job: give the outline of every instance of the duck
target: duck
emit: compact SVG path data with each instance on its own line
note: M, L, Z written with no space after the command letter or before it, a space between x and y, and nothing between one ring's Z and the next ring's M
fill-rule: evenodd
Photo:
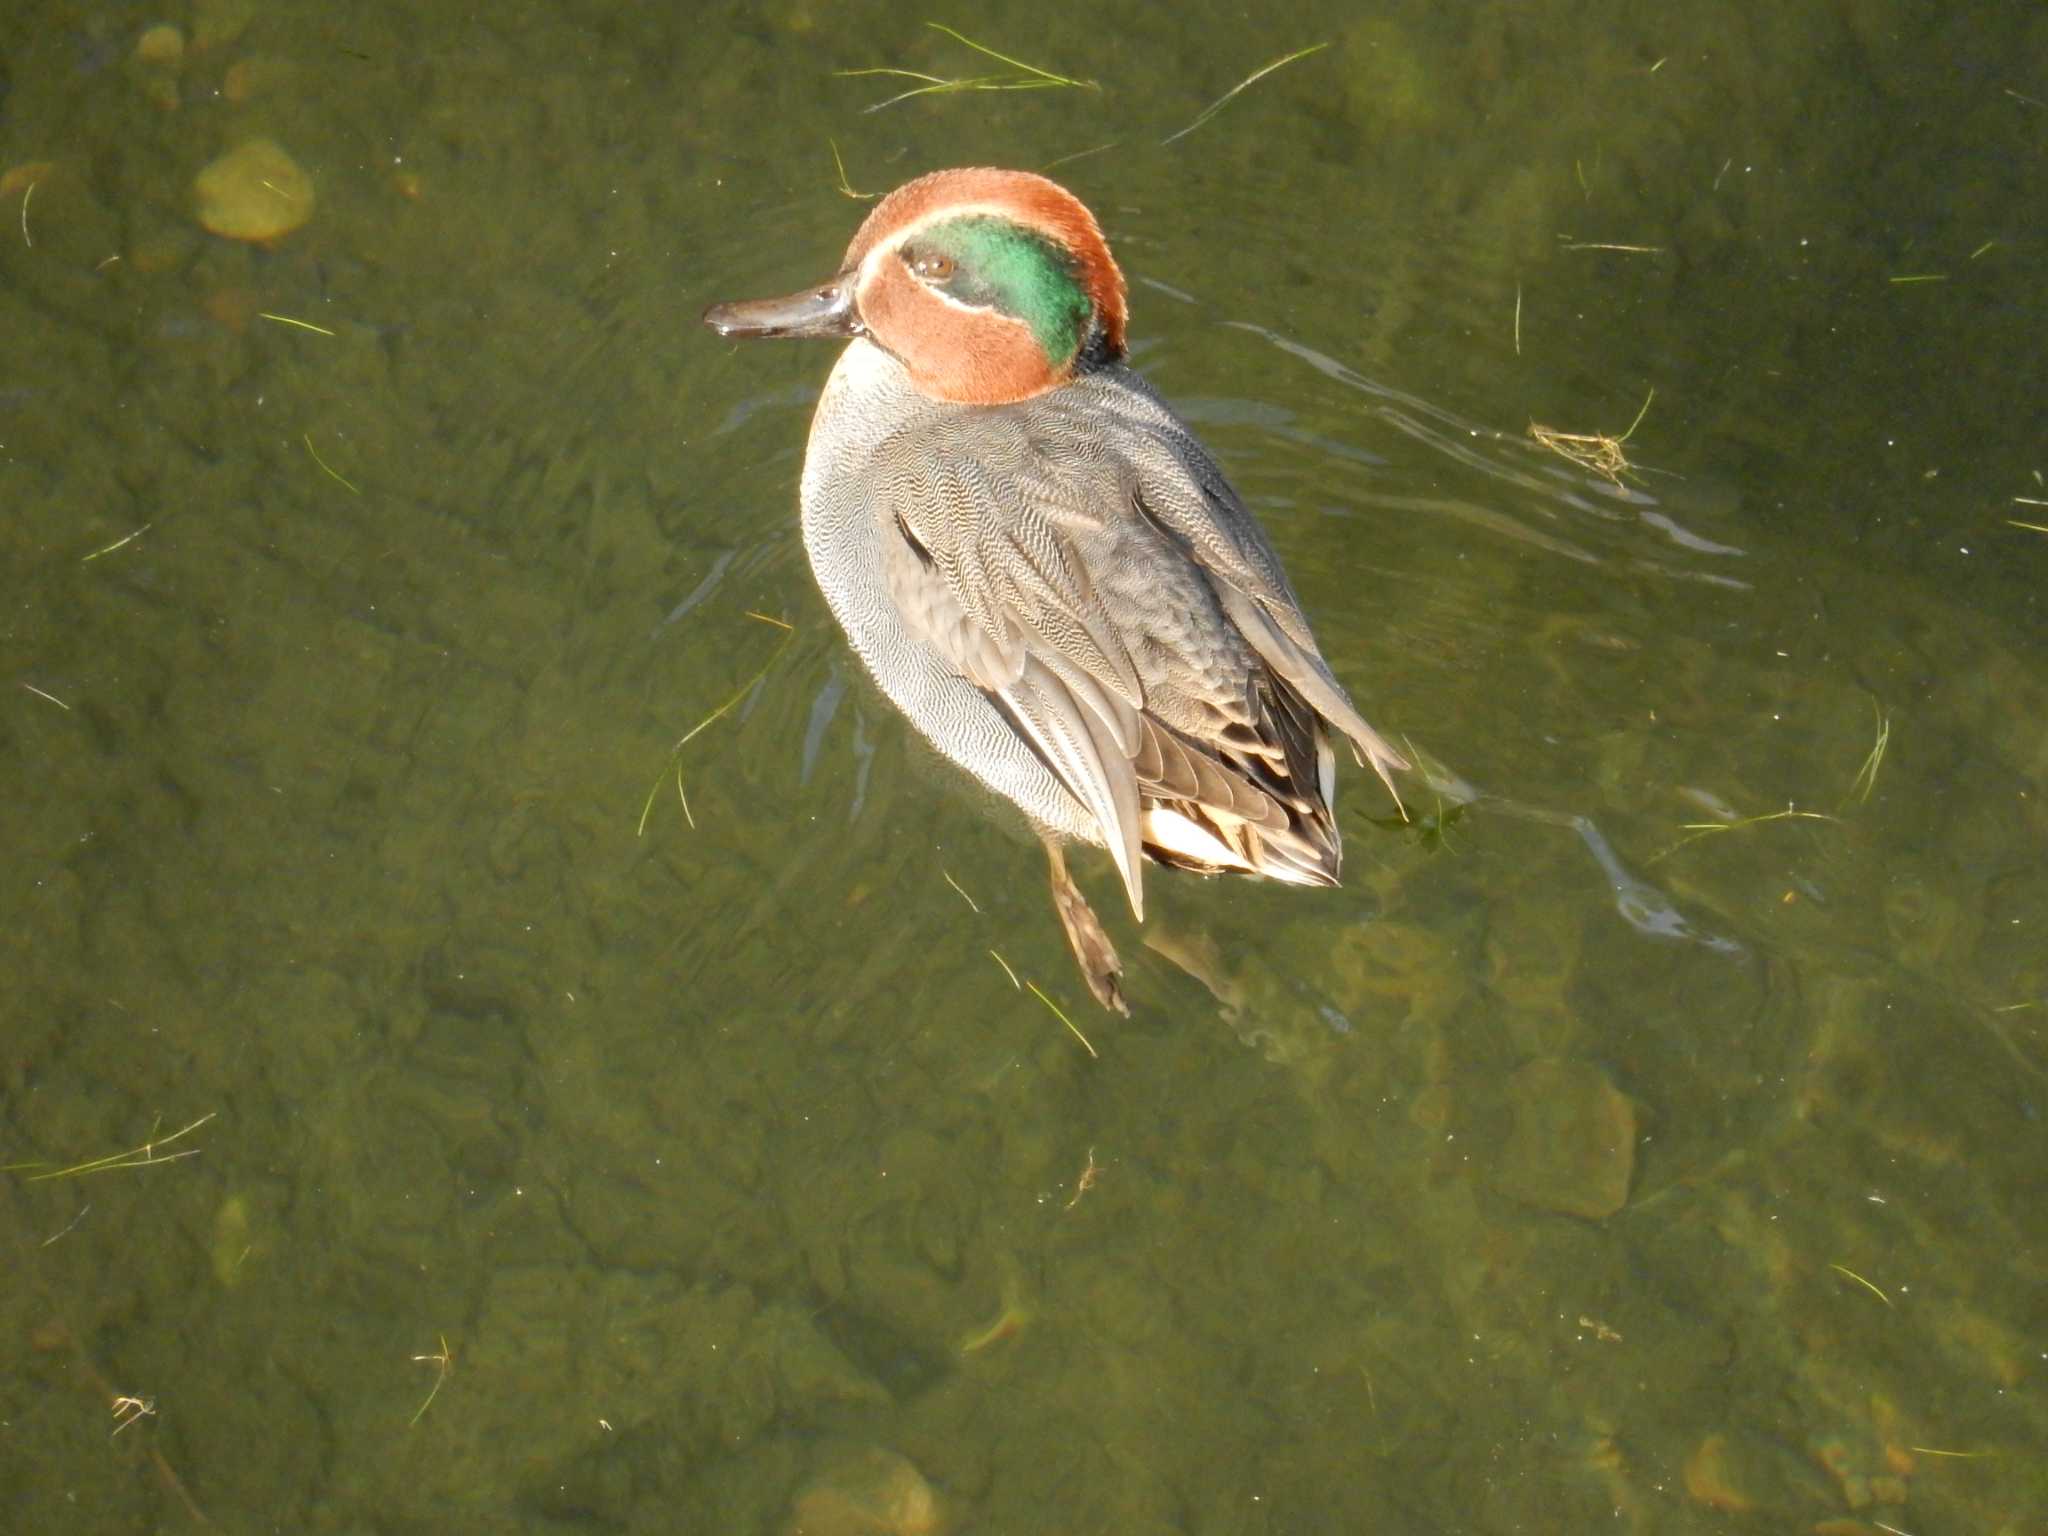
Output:
M1188 425L1128 361L1126 281L1092 212L1068 189L1034 172L969 166L925 173L879 199L826 280L781 298L713 303L701 318L720 337L844 340L815 407L800 480L800 526L811 569L828 607L879 689L935 750L1020 811L1046 847L1053 904L1088 989L1103 1007L1128 1015L1117 950L1067 867L1068 844L1105 849L1137 921L1144 920L1143 865L1324 887L1337 885L1343 849L1334 811L1337 736L1401 804L1393 776L1410 765L1363 717L1325 659L1270 538Z

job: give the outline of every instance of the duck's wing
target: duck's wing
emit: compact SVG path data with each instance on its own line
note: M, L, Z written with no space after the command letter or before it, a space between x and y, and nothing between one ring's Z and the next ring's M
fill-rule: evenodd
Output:
M1410 765L1361 715L1327 666L1272 543L1200 442L1140 376L1123 368L1082 379L1072 391L1063 391L1061 405L1113 424L1109 441L1134 475L1133 497L1141 513L1214 578L1228 616L1260 656L1316 713L1348 737L1361 763L1369 762L1398 805L1401 799L1390 774Z
M1322 722L1344 731L1383 776L1406 763L1364 722L1327 669L1269 542L1191 434L1149 391L1129 383L1094 401L1073 386L1019 405L923 418L877 456L894 467L884 481L884 560L891 596L913 630L988 696L1099 826L1137 914L1142 916L1140 852L1201 870L1248 869L1300 883L1333 884L1341 846L1330 807L1335 769Z
M1099 517L1032 471L1032 440L1013 417L990 411L968 440L957 437L954 422L926 423L890 444L882 456L896 467L887 481L883 557L890 595L910 628L989 697L1098 825L1136 911L1142 917L1140 786L1133 764L1142 740L1143 684L1117 625L1096 592L1079 546Z

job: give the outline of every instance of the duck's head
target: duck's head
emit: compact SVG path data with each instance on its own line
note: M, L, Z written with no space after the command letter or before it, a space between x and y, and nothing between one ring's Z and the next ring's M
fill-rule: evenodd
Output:
M1043 176L1018 171L966 168L933 172L901 186L878 203L854 238L838 271L823 283L783 298L717 304L704 311L705 324L727 337L866 337L899 359L920 391L930 397L967 404L1001 404L1028 398L1062 385L1080 369L1124 356L1125 283L1094 218L1075 196Z

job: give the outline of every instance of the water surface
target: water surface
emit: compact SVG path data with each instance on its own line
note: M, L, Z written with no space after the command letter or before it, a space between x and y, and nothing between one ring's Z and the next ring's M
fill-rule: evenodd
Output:
M2041 1116L2048 1085L2048 680L2040 346L2048 24L2036 13L1867 3L1729 18L1723 7L1018 8L940 20L1092 88L931 95L864 112L906 83L837 72L885 64L949 77L1005 71L892 7L289 7L202 0L167 12L31 3L0 22L0 571L4 1005L0 1463L10 1529L782 1532L805 1493L915 1468L954 1532L1664 1531L2032 1529L2043 1511ZM793 505L805 428L831 349L725 345L695 325L707 301L780 292L829 273L872 194L926 169L968 162L1051 167L1098 211L1132 282L1135 360L1200 431L1275 536L1331 660L1370 718L1437 765L1403 822L1364 772L1343 775L1346 887L1325 893L1159 876L1140 931L1099 858L1080 866L1129 964L1130 1022L1090 1012L1043 894L1039 856L909 738L861 677L809 580ZM279 142L318 189L307 225L268 249L204 234L188 191L202 165L253 135ZM1529 427L1628 438L1609 480L1532 441ZM183 29L176 65L133 56L154 21ZM1258 65L1321 41L1169 143ZM33 1178L148 1143L153 1165ZM1012 973L1064 1007L1094 1055Z

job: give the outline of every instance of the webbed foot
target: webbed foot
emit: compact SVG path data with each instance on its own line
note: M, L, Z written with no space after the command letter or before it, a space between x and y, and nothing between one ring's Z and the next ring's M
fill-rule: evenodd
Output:
M1084 979L1097 1001L1104 1007L1128 1017L1130 1011L1119 986L1123 968L1115 950L1102 925L1066 869L1063 853L1057 844L1047 840L1053 902L1064 928Z

